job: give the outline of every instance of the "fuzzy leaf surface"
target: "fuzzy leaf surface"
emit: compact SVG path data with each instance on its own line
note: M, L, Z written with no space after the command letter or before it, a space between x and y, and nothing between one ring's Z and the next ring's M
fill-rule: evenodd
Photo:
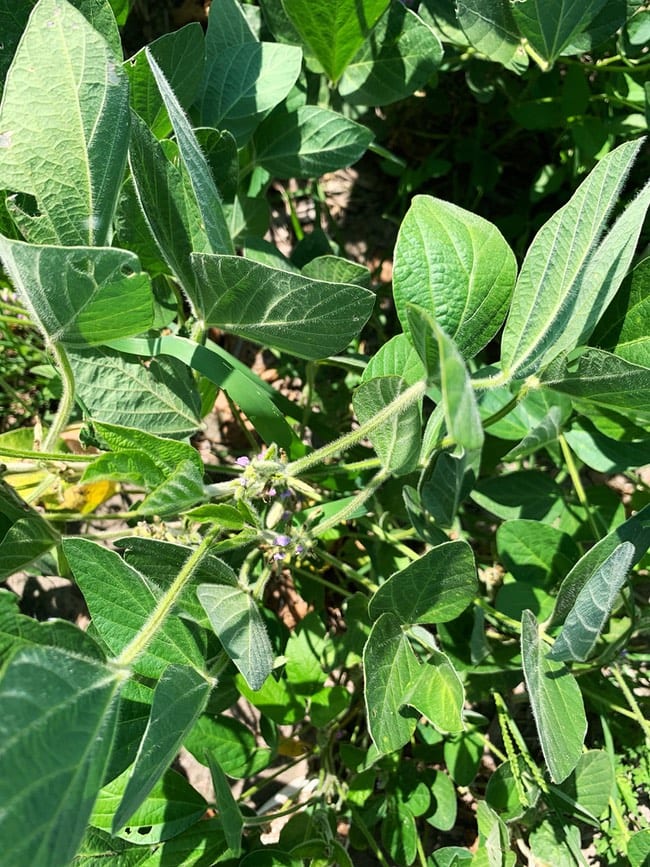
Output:
M599 12L608 0L519 0L510 4L515 21L522 34L530 43L538 54L551 66L563 50Z
M419 455L421 432L421 401L408 406L403 412L394 414L389 421L374 431L370 437L374 448L381 461L384 468L397 475L407 473L416 468ZM355 414L362 425L369 421L408 388L408 384L399 376L382 376L363 381L354 392L353 403Z

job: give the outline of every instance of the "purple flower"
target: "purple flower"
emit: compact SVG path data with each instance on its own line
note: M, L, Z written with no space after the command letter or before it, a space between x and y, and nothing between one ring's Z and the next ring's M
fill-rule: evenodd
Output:
M277 492L275 488L271 487L266 491L266 495L269 497L275 497Z
M250 459L246 456L241 456L236 459L235 463L241 467L245 467L249 465L250 463Z
M290 544L291 540L289 536L283 534L277 535L274 540L274 544L281 547L285 547Z

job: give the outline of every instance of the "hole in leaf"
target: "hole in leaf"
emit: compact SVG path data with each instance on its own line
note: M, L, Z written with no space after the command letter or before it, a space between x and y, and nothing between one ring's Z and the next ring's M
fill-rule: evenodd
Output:
M120 270L123 276L127 277L131 277L135 274L135 270L130 266L125 264L121 266Z

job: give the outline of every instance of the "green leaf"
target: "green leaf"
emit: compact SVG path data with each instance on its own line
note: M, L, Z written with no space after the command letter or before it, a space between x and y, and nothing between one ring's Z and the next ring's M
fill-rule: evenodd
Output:
M439 651L433 651L425 663L420 666L405 702L425 716L436 729L444 733L463 731L465 727L462 716L465 695L462 683L457 673L446 655Z
M400 622L392 613L386 612L377 619L368 638L363 654L366 712L368 727L374 743L381 754L386 754L399 749L409 740L415 729L416 720L412 713L404 709L409 693L409 686L418 673L418 663Z
M638 415L647 419L650 414L650 369L630 362L602 350L588 348L574 364L567 364L566 359L559 359L550 366L541 377L543 384L572 397L607 407L620 408L633 416Z
M129 354L155 356L170 356L172 362L179 361L200 373L223 389L247 416L265 442L276 444L289 451L298 442L286 418L291 418L295 408L274 389L254 374L233 356L211 341L202 346L189 339L171 335L151 339L130 338L115 343L115 348ZM198 428L198 420L193 429Z
M97 828L89 827L72 863L72 867L102 867L108 863L113 867L141 867L147 859L150 853L148 847L137 847L119 838L114 838L108 833ZM113 861L108 861L109 857Z
M118 24L115 13L111 6L111 0L67 0L80 11L97 32L101 34L109 45L116 59L121 62L123 58L123 52Z
M563 408L558 404L550 406L547 414L526 434L522 441L504 455L502 459L510 461L518 460L557 442L562 432L563 424Z
M323 669L322 660L325 647L325 628L320 618L312 611L302 619L294 632L290 635L285 648L287 678L296 692L301 695L310 695L320 690L326 680L326 675Z
M524 676L543 754L553 782L561 782L574 770L580 758L587 725L580 689L575 679L563 663L550 659L548 647L542 640L536 619L530 611L524 611L522 619L521 648Z
M506 375L520 379L538 371L561 352L570 350L589 337L599 318L615 294L629 267L650 198L650 185L635 199L602 240L611 212L640 146L640 142L629 142L620 146L603 158L576 191L568 203L552 216L537 234L528 251L517 281L502 339L502 362Z
M237 0L221 0L211 12L208 20L207 43L207 49L210 54L219 52L232 46L249 42L255 42L256 38L248 22L244 9Z
M518 581L539 586L551 586L565 577L581 556L578 547L571 537L550 525L531 520L508 520L498 528L496 538L498 554L504 566Z
M564 661L574 660L585 661L591 656L597 641L635 559L635 547L629 542L622 542L605 558L581 587L570 610L567 614L561 631L550 654L551 659Z
M484 509L505 520L510 520L518 518L529 519L551 523L565 510L560 487L548 474L537 470L523 470L481 480L471 493L471 498Z
M221 767L215 757L208 750L207 757L215 792L215 797L218 811L223 825L226 841L234 857L239 857L241 853L241 841L244 824L244 819L230 788L230 785Z
M472 358L496 333L506 313L516 274L515 257L499 231L487 221L455 205L432 197L415 196L400 228L395 249L394 294L396 309L405 333L411 336L411 327L407 314L407 305L414 304L425 310L455 342L464 359Z
M203 226L213 252L218 253L233 253L233 247L227 227L220 197L208 165L189 122L168 82L149 49L146 49L147 58L172 124L182 161L189 177L191 186L203 221Z
M322 255L310 260L301 270L303 276L327 282L353 284L369 289L371 281L371 274L367 267L358 263L332 255ZM287 265L286 270L292 270L290 260L285 260Z
M408 406L403 412L397 413L385 424L373 431L370 436L372 444L384 468L396 475L405 474L416 468L419 456L421 436L421 400ZM384 376L363 381L354 392L353 405L355 413L361 425L371 421L376 415L409 387L405 380L398 376Z
M223 715L216 717L202 715L185 738L184 745L200 762L204 762L206 750L215 756L223 770L230 778L243 779L252 777L268 766L272 758L272 752L267 748L258 747L255 736L251 730L237 719Z
M559 788L583 809L587 811L596 819L602 815L607 808L615 783L615 775L610 756L604 750L591 750L581 755L576 767Z
M592 336L591 343L612 352L633 363L650 367L650 334L647 326L650 316L650 257L640 262L630 273L624 281L614 300L610 305Z
M204 62L203 54L204 42L203 31L198 21L185 26L174 32L165 34L148 45L148 49L154 57L181 106L187 109L193 103L203 76ZM134 110L145 122L156 138L161 139L167 136L173 129L143 47L124 65L129 78L131 104Z
M199 473L203 473L203 463L199 454L194 447L184 442L179 442L147 433L141 430L99 422L93 423L93 433L109 452L99 457L86 469L83 478L108 478L108 475L100 475L94 469L99 465L105 465L105 469L109 470L111 460L121 453L137 451L147 455L158 473L151 478L144 475L140 482L149 485L155 485L182 462L190 462Z
M599 12L608 0L520 0L510 4L515 21L521 32L544 62L541 68L548 69L561 54L563 50Z
M179 665L169 665L164 671L154 691L150 718L142 740L121 801L114 815L111 829L114 834L121 829L146 798L178 752L185 736L194 724L205 707L211 686L209 682L193 668Z
M428 81L439 66L442 59L442 47L434 32L414 13L404 6L397 4L391 4L345 70L338 89L347 103L369 106L385 105L407 97Z
M81 841L108 762L117 718L118 703L116 699L120 678L104 665L55 648L20 649L5 669L0 686L0 702L3 709L0 719L0 797L3 807L0 817L0 837L3 843L3 858L7 864L28 864L32 867L67 867Z
M370 359L362 375L362 382L378 377L400 376L409 386L425 378L426 372L418 354L413 345L403 333L394 336L388 342L384 343Z
M480 452L484 441L484 433L474 391L468 371L462 356L456 344L434 320L429 319L429 323L437 339L439 360L439 378L448 433L458 445L469 453ZM412 309L408 307L407 316Z
M523 53L521 49L521 39L513 17L512 4L506 0L459 0L457 7L457 19L471 45L483 55L493 61L508 65L519 55Z
M174 837L198 822L205 814L208 805L204 797L197 792L181 774L173 770L168 770L158 779L151 789L148 795L131 815L128 826L119 832L119 837L136 843L141 846L152 843L158 843ZM118 809L129 781L131 770L129 769L121 775L102 788L89 822L95 827L107 831L111 830L113 817Z
M282 0L282 4L292 23L302 38L313 52L324 69L331 82L337 82L346 67L355 55L389 4L389 0L333 0L325 4L314 3L309 0Z
M199 287L202 316L206 322L265 345L271 345L288 352L311 359L324 358L345 348L353 337L357 335L371 314L374 303L374 294L358 285L325 283L238 257L194 254L192 260Z
M567 396L541 388L529 390L525 395L508 414L489 425L490 435L509 440L525 440L533 430L537 430L537 440L542 442L544 438L544 428L548 426L548 418L558 420L558 414L550 411L557 407L559 411L559 420L563 429L573 412L572 402ZM480 409L484 421L499 411L512 400L513 395L508 387L498 387L492 390L485 391L481 396ZM553 425L550 425L549 435L553 433Z
M31 15L8 74L0 110L0 139L3 156L0 166L0 187L35 197L39 215L28 214L17 206L12 208L14 218L28 240L52 244L88 246L108 244L113 215L125 165L129 126L127 78L106 42L73 6L62 0L40 0Z
M132 122L132 132L129 153L129 162L135 192L146 223L162 256L186 293L192 305L196 306L195 278L190 265L190 254L195 251L209 252L211 248L203 224L200 211L188 177L182 166L176 166L166 157L160 145L143 121L134 115Z
M153 320L153 298L149 276L142 272L138 258L130 252L110 248L37 246L7 239L0 235L0 259L35 320L49 340L71 346L84 346L139 333L151 327Z
M138 359L127 357L108 347L97 347L88 350L76 349L67 351L75 376L76 392L91 419L129 427L137 427L150 433L179 438L193 434L200 425L198 396L194 391L188 369L174 359L153 359L147 367Z
M418 831L415 819L409 807L391 799L387 802L386 814L381 823L381 841L383 846L388 852L394 864L413 864L417 855L418 837Z
M474 557L471 549L467 543L462 541L452 541L436 546L392 576L375 592L369 603L369 615L375 620L388 611L403 624L426 623L440 623L455 619L472 601L478 590Z
M629 858L631 867L646 867L650 853L650 829L643 829L631 835L628 841L627 853Z
M203 90L198 105L202 124L228 130L235 138L239 147L244 146L258 125L289 93L300 73L302 60L302 53L299 47L274 43L260 43L256 41L247 41L212 52L209 36L207 42L207 59Z
M350 165L360 159L373 139L373 134L369 129L330 110L311 105L306 105L289 112L282 107L278 108L261 123L254 136L254 144L257 163L273 175L280 177L318 177L324 174Z
M478 472L479 455L468 453L463 450L454 452L446 451L437 451L432 454L420 477L418 488L422 506L427 514L439 528L449 529L452 527L461 504L472 489Z
M213 629L228 655L232 660L252 690L260 690L273 668L274 654L259 610L251 595L239 587L211 584L202 584L197 587L197 596L208 616Z
M151 617L158 600L150 585L141 574L124 562L116 553L86 539L70 538L63 542L65 554L75 578L83 593L95 628L114 656L118 656L138 634ZM203 656L193 636L180 618L172 617L162 622L151 642L133 664L134 670L146 677L155 678L160 676L170 664L184 664L201 668L204 664Z
M5 481L0 479L0 579L7 578L20 569L25 567L59 542L59 535L41 516L24 502Z
M650 463L650 437L630 442L619 441L603 435L598 430L587 418L582 418L573 422L571 430L565 433L565 437L571 449L584 464L597 471L607 473L625 472L630 469L644 466Z

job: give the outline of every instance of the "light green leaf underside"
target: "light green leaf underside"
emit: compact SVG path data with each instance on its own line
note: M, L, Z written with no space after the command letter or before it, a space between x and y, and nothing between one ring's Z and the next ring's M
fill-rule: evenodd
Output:
M330 0L326 3L315 3L311 0L282 0L282 4L292 23L318 59L332 83L337 81L389 4L389 0Z
M554 644L550 655L552 659L564 661L584 661L589 658L614 604L617 596L625 581L629 570L634 562L635 552L634 546L629 542L623 542L604 560L582 587L571 609L567 615L562 629Z
M394 282L394 295L396 307L404 332L409 336L411 327L407 315L407 304L415 304L429 313L448 336L454 340L464 358L470 359L495 335L506 313L516 274L515 256L498 230L487 221L453 204L428 196L415 196L401 225L395 249Z
M459 732L465 729L462 714L465 695L462 683L457 673L446 655L439 651L433 651L427 661L420 665L418 672L410 688L406 703L415 708L428 719L435 728L442 732Z
M407 407L404 412L396 413L383 425L374 431L370 437L374 448L385 469L395 474L405 474L416 468L419 455L421 427L421 401ZM356 416L362 425L370 421L382 410L408 388L408 383L399 376L383 376L363 381L354 392L353 405Z
M88 540L69 538L64 541L64 551L73 573L87 603L94 626L114 656L118 656L135 638L149 620L159 599L151 586L140 573L124 562L119 555ZM133 664L134 670L146 677L158 678L170 664L182 664L202 668L204 660L195 638L179 617L171 617L164 621L147 647Z
M115 697L120 683L114 673L99 663L50 647L20 649L5 670L0 686L1 713L0 718L0 836L3 845L2 858L7 864L35 867L67 867L79 846L108 762L116 722L118 702Z
M650 367L650 329L647 324L650 320L650 257L642 261L633 269L624 282L612 303L607 310L594 334L591 342L597 346L610 351L633 363Z
M542 641L536 619L530 611L524 611L522 618L521 649L524 675L531 705L543 753L553 781L561 782L572 772L580 758L587 725L580 688L564 664L550 659L548 646Z
M170 665L164 671L154 691L150 717L121 801L113 819L111 832L115 833L122 828L148 795L176 755L185 736L204 709L212 685L202 675L192 668L180 665Z
M153 359L146 368L139 359L127 356L106 347L96 347L90 350L70 349L68 354L75 375L77 395L87 409L91 419L141 429L151 433L178 438L193 434L200 424L198 397L194 391L188 369L174 359Z
M44 333L52 341L74 346L102 343L108 340L132 335L149 329L153 320L153 296L148 275L141 272L140 263L135 255L126 251L112 248L37 246L7 239L0 235L0 256L16 287Z
M410 685L418 673L418 663L399 621L393 614L386 612L379 617L372 629L364 649L363 658L367 720L372 739L381 754L385 754L401 748L410 738L415 728L416 718L404 708Z
M150 50L147 50L147 58L173 127L181 158L187 172L203 222L203 227L213 253L233 253L233 247L224 214L220 196L205 158L193 130L174 93Z
M632 256L650 197L650 185L625 211L598 248L610 214L641 144L637 141L623 144L602 159L565 206L552 216L538 233L530 246L517 281L502 339L502 359L504 370L508 375L522 378L539 370L546 363L563 351L572 349L583 339L587 339L624 277Z
M267 632L257 605L250 594L238 587L213 584L202 584L197 587L197 597L207 614L213 629L227 653L239 670L252 690L260 689L273 668L274 656Z
M371 314L375 295L362 287L350 284L336 284L315 280L238 257L193 254L192 261L198 284L200 309L207 324L216 326L265 345L270 345L303 357L314 359L327 357L345 348L352 338L357 335Z
M369 604L369 614L374 620L387 611L404 624L445 622L454 619L467 607L474 597L478 588L473 554L468 544L462 541L452 541L436 546L412 563L393 575L376 591Z
M127 78L105 40L93 29L84 16L64 0L40 0L31 15L9 71L0 109L0 188L33 195L41 213L34 217L13 208L14 216L27 238L42 243L88 246L105 244L109 238L113 213L125 165L129 123Z
M419 88L434 74L442 59L442 47L434 32L415 14L405 7L397 4L391 4L379 21L369 37L347 67L340 82L339 91L350 104L385 105L404 98Z

